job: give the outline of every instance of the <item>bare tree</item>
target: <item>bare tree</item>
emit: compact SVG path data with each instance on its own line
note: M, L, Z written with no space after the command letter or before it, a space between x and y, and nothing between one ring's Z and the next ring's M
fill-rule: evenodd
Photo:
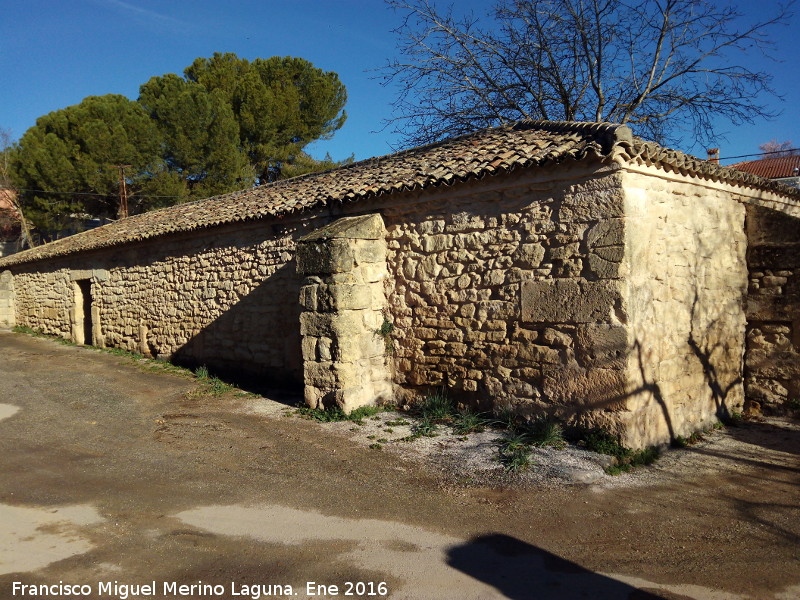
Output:
M765 156L767 158L791 156L796 155L800 150L794 148L791 139L780 143L775 139L773 139L758 146L759 148Z
M17 245L20 250L26 247L34 247L35 243L31 235L29 223L25 217L22 207L19 201L19 195L12 181L10 172L11 154L13 147L11 134L9 130L0 128L0 190L5 190L10 193L5 194L5 198L9 201L19 220L20 230L20 237Z
M525 119L608 121L629 124L637 133L663 143L679 140L681 132L688 132L697 143L712 140L712 121L721 116L736 124L776 116L758 99L774 94L769 74L737 64L739 53L753 50L765 52L770 45L769 30L788 21L788 7L778 7L776 15L747 25L736 8L706 0L498 0L484 21L472 14L458 17L449 9L441 12L431 0L387 0L404 18L397 30L400 59L389 61L383 70L385 83L399 85L394 117L389 121L408 145L427 143L480 128Z

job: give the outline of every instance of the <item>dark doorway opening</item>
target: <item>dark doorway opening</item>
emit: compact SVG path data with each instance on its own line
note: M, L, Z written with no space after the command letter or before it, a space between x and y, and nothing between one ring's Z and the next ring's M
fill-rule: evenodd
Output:
M81 312L82 320L82 330L83 340L78 342L87 345L92 345L92 332L93 328L92 317L92 311L91 280L85 279L76 282L80 291L80 295L82 300L80 308L78 307Z

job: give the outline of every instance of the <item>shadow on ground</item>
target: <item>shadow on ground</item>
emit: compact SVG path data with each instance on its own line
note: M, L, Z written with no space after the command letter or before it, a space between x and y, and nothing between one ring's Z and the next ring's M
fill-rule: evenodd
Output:
M739 426L728 428L729 436L739 441L766 449L800 456L800 419L775 421L770 419L766 420L746 421Z
M448 551L448 565L494 588L511 600L562 600L566 598L584 598L596 600L675 600L675 595L666 596L633 587L625 583L595 572L511 536L500 534L490 534L477 537Z

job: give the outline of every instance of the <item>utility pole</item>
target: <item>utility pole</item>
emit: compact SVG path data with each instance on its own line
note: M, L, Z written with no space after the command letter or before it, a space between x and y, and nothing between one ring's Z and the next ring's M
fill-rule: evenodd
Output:
M119 165L115 166L119 169L120 178L119 191L119 201L118 218L124 218L128 217L128 206L127 191L124 173L124 168L129 168L133 165Z

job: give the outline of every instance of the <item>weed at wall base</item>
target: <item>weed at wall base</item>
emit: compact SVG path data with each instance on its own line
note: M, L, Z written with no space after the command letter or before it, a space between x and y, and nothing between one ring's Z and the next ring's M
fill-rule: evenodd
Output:
M586 449L601 454L613 456L618 464L605 468L606 472L611 475L617 475L628 471L637 466L645 466L654 463L660 456L660 448L653 446L639 450L633 450L619 444L617 438L605 430L595 429L584 433L583 439Z
M379 406L365 406L355 409L348 414L343 411L340 407L334 406L323 409L301 406L296 409L296 413L306 418L322 422L331 422L350 421L359 424L363 424L363 420L386 410L386 408Z

